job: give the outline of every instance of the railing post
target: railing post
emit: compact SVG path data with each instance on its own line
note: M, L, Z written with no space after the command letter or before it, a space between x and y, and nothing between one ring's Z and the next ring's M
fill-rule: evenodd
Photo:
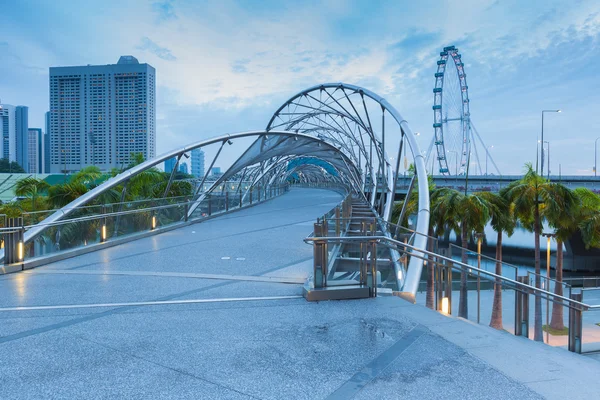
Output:
M313 272L314 286L316 288L323 288L327 286L327 243L322 240L315 240L313 248L314 256L314 268ZM326 227L326 223L324 220L323 223L314 223L314 229L315 237L323 237Z
M370 243L370 251L371 255L370 260L370 270L367 276L367 284L370 289L370 297L377 297L377 244L375 240L371 240Z
M208 216L211 216L212 214L212 202L211 195L209 194L206 196L208 200Z
M226 188L225 195L225 211L227 212L229 209L229 193Z
M572 352L581 353L582 337L582 310L578 305L569 307L568 337L568 350ZM583 293L579 293L575 294L571 294L571 299L575 301L582 302Z
M253 189L252 187L249 194L250 198L249 196L249 201L250 205L252 205L253 199Z
M529 337L529 295L528 290L518 285L515 289L515 335L520 336ZM528 276L517 276L517 282L528 285Z
M243 206L243 196L240 190L239 197L239 208L242 208Z
M187 222L188 222L189 216L188 218L189 204L187 201L184 206L184 221Z
M6 228L15 228L6 231L3 236L5 251L4 264L7 265L22 262L24 258L24 249L23 234L24 230L22 217L16 217L14 218L7 218Z
M360 285L365 285L367 280L366 273L366 268L367 250L367 246L365 241L361 241L360 244L359 268L360 274L359 273L360 281ZM361 221L361 235L366 237L367 229L367 225L366 221Z
M437 273L436 292L437 301L436 304L437 310L442 312L448 315L451 315L452 309L451 305L452 303L452 270L451 266L447 265L443 265L442 267L434 267L434 271L436 270L440 271Z
M262 187L258 186L258 202L262 201L261 200L261 188Z

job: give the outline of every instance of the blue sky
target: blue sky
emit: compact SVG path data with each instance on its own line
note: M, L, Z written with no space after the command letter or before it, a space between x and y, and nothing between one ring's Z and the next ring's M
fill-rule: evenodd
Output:
M340 0L292 2L278 1L108 0L97 2L22 0L16 1L0 0L0 98L4 103L30 106L30 126L41 126L48 103L48 70L49 66L116 63L120 55L131 54L157 68L157 124L158 154L178 145L229 132L263 128L279 105L298 91L321 82L339 81L361 85L385 97L405 116L414 131L419 131L421 147L426 149L433 134L432 91L439 52L445 45L456 44L462 53L468 80L472 119L504 174L520 173L525 162L535 160L535 148L540 129L540 110L560 108L564 113L546 116L545 139L551 142L551 171L557 174L559 162L563 174L591 174L594 160L594 141L600 134L596 117L600 103L597 63L600 59L600 3L596 0L552 1L493 0L353 1Z

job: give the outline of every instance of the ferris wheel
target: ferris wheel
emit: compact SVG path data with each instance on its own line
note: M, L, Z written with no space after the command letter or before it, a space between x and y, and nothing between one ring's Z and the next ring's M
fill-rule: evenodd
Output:
M427 155L427 163L433 155L433 149L435 145L439 173L443 175L456 175L471 174L488 175L488 160L490 165L490 173L502 175L489 151L493 146L486 146L474 125L470 113L470 103L466 78L462 57L455 46L449 46L444 48L437 63L437 70L435 74L434 101L433 109L434 113L434 134ZM484 163L479 157L480 152L485 159ZM469 172L469 166L475 170ZM433 173L433 161L432 159L432 175Z
M434 113L434 144L436 148L440 174L449 175L460 175L466 172L471 153L471 141L472 137L469 104L468 88L461 54L455 46L444 47L437 62L437 70L435 74L434 101L433 109Z

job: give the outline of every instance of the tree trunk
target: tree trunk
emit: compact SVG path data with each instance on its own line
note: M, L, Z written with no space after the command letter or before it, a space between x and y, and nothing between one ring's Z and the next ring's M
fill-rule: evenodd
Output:
M435 271L433 260L433 256L429 254L428 259L427 268L426 307L431 309L435 309L434 279L434 275ZM428 233L430 237L428 240L428 248L429 252L433 253L434 248L433 229L430 228Z
M563 242L557 238L557 255L555 293L556 294L562 297L563 293L562 283L563 273ZM560 330L564 330L564 317L563 313L564 311L562 302L554 302L553 305L551 322L550 323L550 327L554 329Z
M536 202L534 213L535 222L534 220L535 248L535 288L541 288L540 265L540 237L541 225L539 209L539 203ZM535 296L534 325L534 341L543 341L542 321L541 298L538 293Z
M459 317L463 318L468 319L468 305L467 276L467 272L466 267L462 267L461 270L460 295L459 304ZM462 243L461 260L463 264L467 264L467 252L466 254L468 243L466 222L464 220L461 224L461 239Z
M494 286L493 306L491 319L490 326L496 329L501 330L503 329L502 320L502 288L501 279L496 278ZM496 259L495 274L498 275L502 275L502 230L497 231Z

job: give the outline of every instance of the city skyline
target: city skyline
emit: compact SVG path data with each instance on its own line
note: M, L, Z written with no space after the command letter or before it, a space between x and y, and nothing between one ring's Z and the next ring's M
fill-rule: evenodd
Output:
M0 25L0 53L3 57L0 72L6 79L0 87L3 102L30 106L30 126L41 127L48 102L48 67L62 65L108 64L121 54L131 54L157 68L157 154L194 141L253 127L260 130L279 105L302 88L327 81L341 81L362 85L385 97L408 121L414 131L422 132L418 139L422 150L426 150L432 137L434 72L442 47L455 44L461 50L469 83L471 116L486 144L495 146L491 152L503 174L519 174L525 162L535 162L537 141L541 130L541 110L562 108L562 114L546 117L544 138L551 143L551 172L557 175L560 162L563 174L593 175L594 141L600 135L593 123L594 108L600 99L595 87L595 61L600 55L600 5L592 1L582 0L565 7L561 1L532 2L514 7L494 1L476 1L455 8L448 3L431 2L407 8L407 3L385 2L377 3L333 1L317 4L309 3L290 9L286 3L263 2L251 6L238 2L196 4L188 1L126 2L119 8L83 6L75 16L66 14L66 8L24 1L7 8ZM26 18L39 29L27 29ZM126 26L116 22L125 19L132 22ZM72 24L54 23L67 18ZM100 25L104 34L96 35Z

